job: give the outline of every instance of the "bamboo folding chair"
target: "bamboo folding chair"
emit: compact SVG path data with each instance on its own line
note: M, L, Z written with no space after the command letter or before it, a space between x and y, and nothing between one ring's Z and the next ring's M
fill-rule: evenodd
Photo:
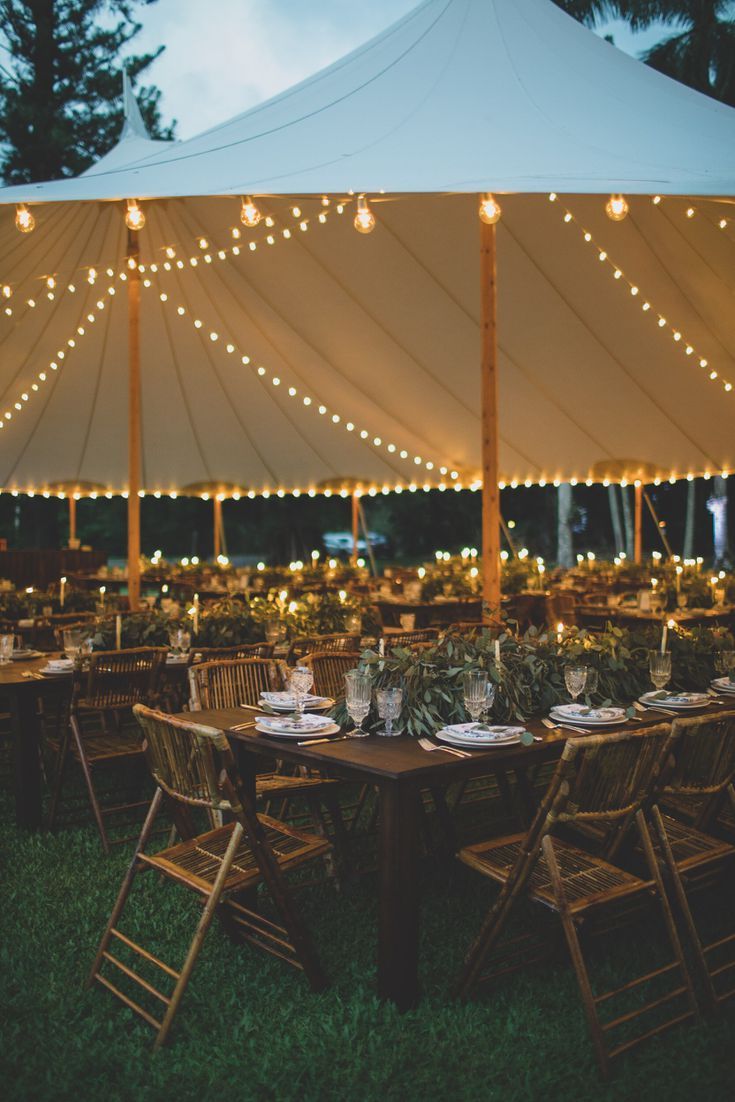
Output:
M209 662L191 667L189 671L191 690L191 709L194 713L203 709L229 709L247 705L257 708L262 692L278 689L280 676L277 662L265 659L242 659L220 662ZM315 771L301 770L293 775L281 771L282 767L277 763L276 770L258 774L256 778L256 795L269 801L265 809L270 810L272 800L281 800L280 815L285 815L288 801L296 797L305 799L314 828L321 834L327 835L327 827L321 805L327 808L332 822L336 850L343 867L347 867L346 835L339 799L340 781L327 778ZM327 860L328 870L336 875L330 853Z
M361 637L359 633L337 633L331 634L296 637L292 641L286 659L287 664L291 666L298 664L307 654L344 651L353 652L359 650Z
M308 665L312 670L314 677L314 694L332 699L336 702L344 701L345 694L345 674L351 670L356 668L360 661L361 655L357 652L316 652L304 658L304 665Z
M147 800L102 807L95 788L93 774L95 768L142 758L143 748L139 727L131 722L133 705L143 702L154 703L161 669L165 660L166 650L162 648L142 648L129 650L97 652L79 659L74 671L68 722L59 738L52 736L47 740L56 754L56 769L49 815L49 830L55 826L69 755L73 756L80 765L104 851L109 854L110 844L104 818L147 805Z
M725 800L735 812L735 715L734 711L711 716L685 718L674 720L674 765L663 776L650 812L660 855L685 927L708 1009L712 1011L735 994L735 984L725 988L720 985L727 973L735 970L735 957L727 959L722 951L735 942L735 931L704 946L690 903L692 895L718 881L723 873L732 872L735 846L709 833L710 825L716 826L716 816Z
M673 740L670 725L661 724L645 730L579 737L567 741L551 783L528 833L493 839L460 850L460 860L501 885L501 890L467 956L457 990L458 998L467 998L476 986L522 967L531 938L527 935L499 944L515 904L523 897L543 906L559 916L600 1068L607 1075L610 1060L647 1038L698 1014L694 993L642 806L670 752ZM598 919L604 911L612 911L612 923L653 897L658 904L675 959L637 976L613 990L594 994L578 931L586 919ZM608 1007L608 1001L665 977L668 982L676 972L675 986L644 1004L603 1022L599 1011ZM645 858L647 875L639 877L611 863L635 826ZM640 1033L610 1046L611 1033L620 1027L633 1028L640 1016L663 1007L674 1014ZM583 830L588 844L584 850L566 839L575 828ZM495 950L494 970L485 972L485 964ZM537 944L534 961L547 955ZM678 1000L675 1009L666 1005ZM593 852L590 836L596 838Z
M225 734L219 729L181 720L136 704L134 713L144 731L146 758L157 787L139 839L93 963L86 986L99 982L156 1030L155 1049L166 1040L213 917L219 909L233 938L260 948L304 972L313 991L325 989L327 981L285 883L284 873L326 853L330 843L256 812L240 778ZM120 931L118 924L137 874L154 869L162 876L195 892L205 904L181 970L174 969ZM183 841L150 855L145 850L163 802L173 806ZM175 981L169 995L165 994L112 952L122 946ZM232 818L225 826L196 835L191 826L191 810L203 808L212 815L226 814ZM252 908L253 888L265 884L281 922L275 923ZM160 1019L136 1000L148 997L166 1008ZM128 981L139 986L134 999L116 984Z

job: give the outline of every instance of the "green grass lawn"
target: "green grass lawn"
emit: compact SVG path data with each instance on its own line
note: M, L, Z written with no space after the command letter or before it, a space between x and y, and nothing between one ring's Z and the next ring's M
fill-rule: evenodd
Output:
M372 873L358 878L340 895L329 882L302 889L298 897L333 985L323 995L310 994L302 977L275 959L232 944L216 924L201 954L167 1048L153 1055L151 1030L99 987L84 991L83 982L126 864L124 849L105 859L92 826L51 835L18 833L11 824L11 804L1 806L2 866L0 917L0 1075L6 1102L75 1099L115 1102L158 1100L374 1100L453 1099L564 1102L648 1100L730 1102L735 1098L735 1006L713 1023L680 1027L625 1056L608 1084L599 1078L570 967L564 961L518 973L468 1006L451 1003L448 995L464 952L494 891L466 868L427 860L423 878L421 970L424 996L418 1009L402 1016L375 997L376 883ZM199 909L186 892L148 875L142 878L120 926L176 967L182 959ZM606 957L608 971L635 954L642 939L621 932Z

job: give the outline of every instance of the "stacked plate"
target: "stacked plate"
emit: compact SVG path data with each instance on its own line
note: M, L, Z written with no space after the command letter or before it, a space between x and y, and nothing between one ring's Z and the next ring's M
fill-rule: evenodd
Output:
M259 704L266 705L274 711L283 712L293 712L296 706L296 699L294 694L290 692L262 692L260 697ZM333 699L310 694L306 694L304 700L304 708L309 711L322 710L330 708L336 703Z
M520 743L522 736L525 732L525 728L518 726L482 726L475 723L466 723L447 726L436 733L437 740L456 746L467 748L483 748L502 747Z
M312 715L303 715L299 721L291 717L271 716L259 716L255 725L256 730L271 737L304 739L325 737L337 734L340 730L339 726L327 717Z
M11 655L12 661L28 661L42 656L43 652L31 649L32 648L20 648L14 650Z
M679 711L685 711L700 708L712 703L709 694L698 692L686 692L670 693L663 691L645 693L639 698L640 702L648 707L659 707Z
M591 707L576 703L555 705L550 712L550 717L554 722L589 728L603 728L622 725L626 720L626 714L625 709L618 707Z
M735 696L735 681L732 681L729 677L725 676L725 677L716 678L711 683L713 688L719 692L725 694L730 694Z
M46 666L41 668L40 672L47 675L62 675L71 673L74 667L74 661L70 658L60 658L58 659L49 659Z
M166 665L182 665L187 663L189 659L188 654L173 652L168 652L166 659Z

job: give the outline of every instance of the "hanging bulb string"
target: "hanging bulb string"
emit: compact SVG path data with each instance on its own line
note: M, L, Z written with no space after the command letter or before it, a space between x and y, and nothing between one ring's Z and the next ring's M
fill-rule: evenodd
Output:
M673 199L686 205L683 210L675 208L676 215L688 222L699 220L704 220L714 229L720 232L725 232L725 237L731 244L735 244L735 239L730 233L725 231L735 229L735 211L729 212L731 204L713 199L708 202L725 209L711 217L709 205L703 206L698 204L706 202L700 199L696 204L678 196L665 196L657 195L652 197L652 203L662 214L667 207L665 212L671 217L669 212Z
M581 232L584 242L592 246L596 253L598 262L602 262L612 278L628 289L631 300L640 305L643 314L648 314L658 327L670 335L675 344L679 344L685 356L692 359L704 371L711 382L717 382L727 394L733 390L733 384L710 366L707 358L698 353L694 344L687 339L685 335L662 314L658 311L652 302L610 257L608 253L595 239L591 233L559 199L554 192L548 197L554 204L558 203L562 220L567 226L572 226Z

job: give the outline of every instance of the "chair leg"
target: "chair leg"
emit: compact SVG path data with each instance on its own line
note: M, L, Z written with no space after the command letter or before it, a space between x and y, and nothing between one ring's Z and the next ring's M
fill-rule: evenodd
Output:
M323 812L318 799L312 795L306 795L305 800L310 812L313 828L316 834L326 839L330 838L324 821ZM323 856L324 865L328 876L334 880L337 890L341 890L340 875L340 869L335 859L334 852L330 849Z
M368 797L370 789L369 785L362 785L359 793L357 802L349 828L351 832L355 832L357 828L357 824Z
M142 830L129 865L120 888L118 895L85 985L87 987L91 986L102 964L103 954L107 949L115 926L121 914L131 889L133 882L138 871L138 859L140 854L145 848L150 836L154 822L159 811L163 794L161 789L157 788L144 822Z
M704 991L708 1012L716 1012L718 1004L716 995L705 957L703 949L680 874L674 857L659 807L654 804L651 814L666 868L676 901L679 913L683 921L697 968L698 975Z
M699 1009L690 974L663 881L660 866L655 854L648 827L643 811L639 810L636 816L636 822L642 845L652 877L655 881L664 920L672 947L687 991L687 999L695 1021L700 1019Z
M110 849L109 842L104 824L101 808L94 789L91 771L84 749L81 729L77 717L72 715L70 722L72 734L77 750L88 793L105 854L109 855Z
M351 871L351 863L346 830L338 797L334 794L327 794L322 797L324 803L330 814L334 831L334 844L338 862L343 876L348 877Z
M155 1050L166 1042L175 1015L177 1011L208 930L210 926L224 889L225 883L243 835L242 824L236 822L228 845L190 946L182 969L173 992L154 1045Z
M547 835L543 839L542 846L556 900L560 918L575 973L598 1061L603 1076L608 1076L609 1062L602 1030L597 1013L589 976L579 942L575 925L570 913L551 837Z

